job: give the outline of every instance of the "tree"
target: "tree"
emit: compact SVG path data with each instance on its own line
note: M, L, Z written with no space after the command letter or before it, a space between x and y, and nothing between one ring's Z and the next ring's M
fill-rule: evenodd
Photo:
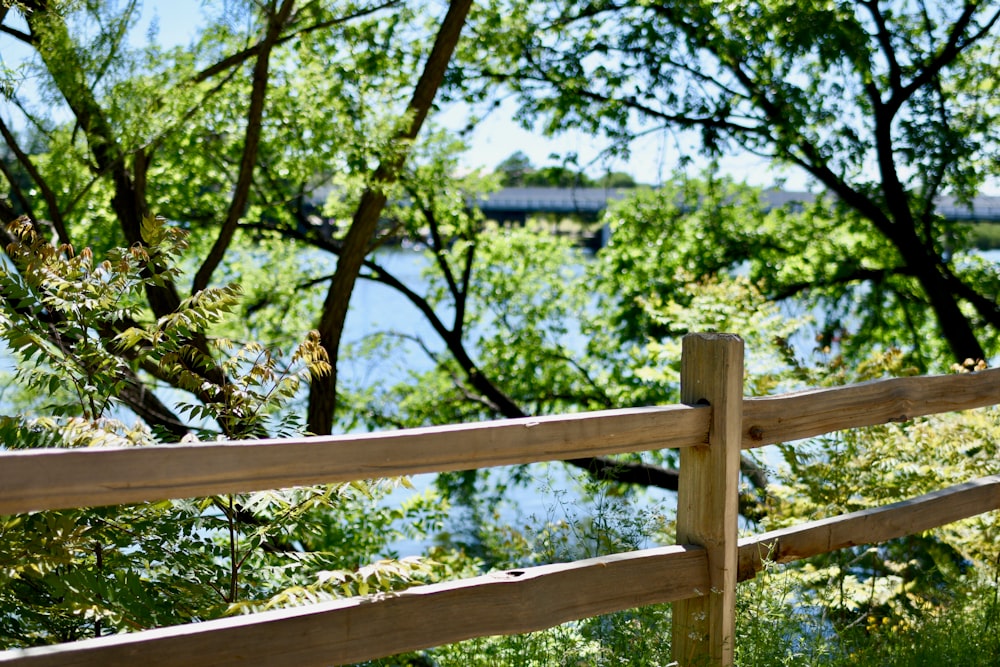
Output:
M631 174L623 172L618 172L610 171L595 181L595 186L606 188L619 188L628 189L637 187L639 185Z
M30 100L18 101L23 116L35 128L30 152L6 124L5 138L14 160L5 164L14 201L62 243L92 244L98 252L116 243L143 243L138 222L151 211L188 226L197 254L190 290L192 296L225 278L252 285L243 336L254 338L266 331L274 344L288 344L315 324L334 370L310 383L307 422L310 432L323 433L333 430L337 390L336 361L352 286L370 251L399 233L398 225L379 229L378 221L404 215L401 200L430 201L454 179L439 168L433 181L406 170L407 153L420 147L417 135L431 107L468 9L467 3L450 3L427 55L418 42L396 39L399 33L423 28L423 13L401 2L364 5L233 5L248 26L246 34L233 33L230 20L189 48L165 53L154 47L131 51L123 40L136 11L133 5L120 14L99 3L66 17L45 3L34 3L24 15L27 32L7 25L5 32L38 52L37 73L73 113L72 128L31 112ZM129 407L152 425L183 438L190 426L136 378L125 398ZM450 331L439 325L442 339L487 397L501 406L501 416L524 415L472 361L460 322ZM166 317L181 304L183 291L174 277L147 286L149 316ZM333 272L311 264L297 271L305 247L337 260ZM223 368L210 366L189 369L215 385L224 384ZM308 200L322 185L333 193L320 212ZM85 45L70 29L92 30L98 36ZM261 267L260 256L289 269L277 273ZM205 359L213 357L206 340L195 340ZM331 236L318 224L321 212L334 228ZM422 66L422 75L414 85L407 77ZM173 381L151 368L156 383ZM19 211L8 205L4 219L12 220ZM410 84L414 91L408 100L398 92ZM195 399L210 403L215 397L200 392ZM422 230L412 225L405 232L417 238Z
M562 165L537 168L533 165L528 156L521 151L517 151L502 161L496 166L495 170L501 177L501 184L505 187L553 187L557 188L594 187L596 183L583 172L572 168L568 165L575 164L575 158L568 159ZM617 175L618 182L629 182L630 178L626 175ZM605 182L610 182L611 174L605 178Z
M593 181L585 174L565 166L549 166L541 168L528 175L525 179L525 185L534 186L564 188L580 188L593 186Z
M80 324L70 279L60 289L60 300L27 299L4 287L4 305L37 325L37 350L61 351L67 339L55 324L71 324L110 375L86 379L97 367L81 366L73 374L81 399L95 396L87 382L107 381L102 400L66 401L67 415L100 420L114 396L138 417L143 440L180 440L197 431L204 437L253 437L283 434L282 422L237 420L228 401L254 379L245 375L248 355L275 349L289 353L312 325L319 325L318 344L335 366L351 286L361 266L373 277L385 275L367 254L404 228L401 223L375 224L408 215L403 200L444 202L438 248L473 228L450 172L438 171L432 181L405 163L409 152L423 150L419 136L469 4L450 3L428 54L420 41L396 39L426 27L422 6L396 2L326 6L287 3L228 5L231 13L191 45L164 51L156 46L132 49L125 40L137 6L28 4L3 14L2 32L36 54L25 66L42 82L43 101L68 112L69 122L17 90L7 111L20 122L0 118L6 151L2 174L11 199L0 200L3 245L12 254L26 234L35 252L52 246L65 259L86 246L91 259L109 252L142 258L131 277L129 311L97 310ZM269 527L290 510L305 523L286 527L303 554L325 550L305 534L345 509L331 509L327 490L298 498L218 499L187 505L180 522L195 527L209 508L211 528L222 528L221 542L163 534L163 548L210 558L199 599L219 605L258 604L268 595L281 596L281 583L265 579L275 560ZM526 414L479 369L465 345L460 289L455 326L435 325L474 387L500 408L493 417ZM332 430L337 383L333 372L310 376L306 428L314 433ZM168 604L144 621L102 607L96 632L222 613L195 601L172 617ZM114 528L94 541L99 550L76 549L87 567L132 573L144 585L173 587L127 559L114 565L103 549L121 534ZM159 225L153 211L187 228L191 244L182 271L168 270L168 255L156 251ZM575 462L606 477L620 478L623 469L644 482L661 473L670 485L674 472L597 458ZM177 520L177 505L139 516L121 514L123 531L140 524L153 543L160 523ZM208 296L233 282L246 285L246 302L225 301L240 314L214 322L217 305ZM163 322L176 322L175 353L166 362L148 356L160 343L143 332ZM76 443L62 426L41 441L28 438L37 424L10 423L11 434L27 446ZM51 588L62 572L49 568L51 576L18 589L8 605L32 607L31 591ZM51 607L42 603L38 629L23 632L20 641L47 641L68 636L43 622ZM26 383L25 415L50 409L37 381ZM218 337L269 342L232 360ZM322 185L333 191L321 212L309 199ZM46 388L68 383L65 367L46 374ZM8 535L28 534L38 526L13 518ZM442 275L459 287L472 264ZM74 604L95 605L96 582ZM211 310L188 323L192 303ZM183 563L168 566L169 577L186 576ZM260 565L261 580L241 576ZM302 409L297 392L285 410ZM248 535L237 555L229 547ZM308 516L295 514L301 502L309 508ZM409 80L413 70L424 72L416 84ZM86 512L71 523L91 521Z
M426 64L404 115L403 126L392 137L399 145L395 151L381 158L370 183L363 193L351 225L345 237L319 323L319 330L323 347L337 357L351 293L364 258L371 249L371 238L388 197L385 188L398 179L407 155L407 145L415 140L431 108L436 94L444 79L445 73L471 6L471 0L453 0L442 22ZM311 389L308 418L311 429L319 434L329 432L333 424L336 405L336 371L328 379L314 383Z
M280 385L279 349L288 356L314 324L320 331L310 348L336 362L348 303L356 277L382 281L406 295L424 314L444 349L421 340L436 364L403 387L366 389L346 418L381 426L520 416L558 411L669 402L676 391L676 334L704 328L729 328L754 338L750 346L784 360L791 327L761 295L798 294L825 280L832 301L860 277L870 278L872 304L889 294L900 304L891 321L872 308L872 326L892 336L929 301L913 268L901 272L894 242L858 217L833 215L822 202L808 215L761 211L756 194L718 181L648 195L612 212L616 240L583 274L565 270L573 250L562 241L515 232L498 235L466 202L497 183L481 176L455 177L453 146L424 131L452 48L475 52L478 41L457 42L469 5L391 2L298 5L285 2L227 4L223 15L189 48L130 48L125 41L136 5L28 3L29 13L0 9L0 31L31 49L45 101L64 105L68 123L15 92L9 111L22 127L2 119L4 181L11 198L0 200L4 246L21 248L73 268L56 289L44 286L17 292L34 261L9 251L14 271L3 298L49 360L45 373L28 377L31 407L52 408L39 388L77 387L75 399L59 402L65 418L46 431L43 419L3 422L14 441L29 445L71 444L132 435L144 444L187 437L247 437L285 432L298 424L287 413L306 414L309 431L333 429L339 381L334 373L312 375L307 397L286 387L283 419L236 419L241 391L261 406L254 384L261 371ZM171 563L158 579L115 541L123 534L112 510L11 520L3 526L14 554L45 526L74 537L75 572L92 578L67 608L23 605L35 626L30 642L64 636L64 622L99 608L97 632L215 614L248 606L299 602L282 584L301 583L308 596L364 589L363 576L320 580L318 572L359 565L316 535L340 536L346 518L352 534L342 541L372 547L384 523L365 530L366 508L332 504L333 489L297 496L229 498L121 513L124 528L141 526L142 547L155 548L160 523L194 527L163 536L164 557L189 552L192 561ZM200 573L190 607L171 609L162 603L141 622L100 596L99 573L117 569L142 589L171 588L192 568ZM677 482L669 452L641 457L572 460L597 478L666 486ZM425 244L434 274L426 294L393 275L370 250L399 237ZM109 269L80 266L87 246L89 256L127 259L128 309L111 299L82 319L73 295L104 288ZM3 588L9 608L25 601L58 600L63 569L42 561L47 576ZM183 271L173 271L154 212L175 221L191 234ZM987 269L951 259L942 265L983 291L995 280ZM134 430L102 422L115 396L142 420ZM277 581L267 575L303 554L308 565ZM504 17L527 30L526 6ZM767 390L774 377L767 373L753 383L755 393ZM67 340L87 342L80 353L63 355ZM227 346L232 339L263 340L271 345ZM731 275L750 256L750 279ZM747 460L748 476L763 487L761 471ZM158 348L162 328L171 329L170 346ZM321 188L331 193L321 207L312 199ZM909 323L915 339L925 332L923 321ZM237 303L234 282L241 282L247 300ZM95 395L86 383L92 375L104 389ZM75 436L79 418L88 424L84 438ZM115 544L115 566L104 547Z
M138 3L20 3L0 8L0 32L31 52L21 71L39 81L39 90L12 89L0 123L4 144L0 239L5 250L2 330L19 359L20 395L21 415L0 421L8 446L74 446L301 433L304 391L315 396L308 429L329 432L333 424L336 382L333 373L308 373L308 385L297 374L296 340L308 339L311 352L334 360L357 266L384 239L374 227L429 111L470 2L424 9L420 2L299 3L284 1L227 4L194 43L165 50L153 44L133 48L127 38L138 16ZM396 519L418 532L422 515L437 522L439 504L426 499L402 511L376 508L366 488L326 487L296 491L2 518L3 585L0 645L18 646L204 618L265 606L374 590L425 569L417 562L357 569L391 542ZM310 198L319 187L332 185L343 226L325 261L341 257L333 274L297 291L302 252L325 238ZM179 271L163 223L153 212L186 228L191 245ZM107 416L124 406L140 419L133 425ZM241 281L254 302L237 300Z
M353 387L354 414L365 415L370 426L413 426L676 402L680 336L693 330L739 330L760 354L780 355L771 340L788 338L798 321L780 321L752 286L733 282L724 273L702 282L684 268L700 250L692 233L691 243L670 243L668 227L657 228L655 217L642 224L648 212L643 198L623 201L611 214L625 223L596 261L589 261L565 239L523 230L496 230L483 225L480 213L463 208L469 193L462 189L440 192L414 187L411 193L413 205L398 212L404 229L425 229L431 286L425 295L408 288L376 259L366 263L368 277L399 289L426 317L446 347L441 352L428 340L415 341L433 365L427 372L413 371L401 385ZM677 473L671 452L644 457L599 457L568 461L599 479L676 489ZM716 202L703 211L676 209L677 221L711 219L728 229L761 212L754 192L732 200L720 190ZM407 179L439 183L452 168L455 156L428 163ZM750 457L743 458L744 473L758 492L767 485L766 474ZM649 293L650 277L661 275L674 291L658 301L639 298ZM677 265L670 266L662 254L647 251L654 246L674 249ZM708 188L692 181L683 192L689 201ZM755 493L747 493L743 509L748 515L757 510ZM764 368L755 390L765 391L772 368ZM683 193L680 187L658 195L669 201ZM405 332L386 333L383 340L413 337ZM659 229L664 236L654 240L648 232ZM473 193L479 188L472 178L467 184ZM667 327L664 312L677 319ZM635 209L635 217L618 215Z
M556 2L544 4L494 3L503 20L482 21L474 27L492 47L467 56L484 65L473 68L520 93L522 116L544 119L547 131L582 127L624 142L659 128L697 131L709 156L737 149L803 170L823 187L840 225L874 239L870 248L841 248L825 270L818 270L796 291L876 289L911 319L928 310L953 359L984 358L995 349L999 313L996 272L955 251L963 248L961 230L935 213L935 200L947 194L967 203L995 171L1000 147L993 132L999 114L993 98L1000 12L990 3L820 0L803 2L760 0L752 2ZM906 341L918 348L919 336ZM503 35L491 31L502 24ZM778 287L771 295L787 295Z
M523 151L517 151L512 154L496 165L495 171L501 176L501 182L504 187L516 187L525 185L525 179L527 175L534 171L535 168L530 159Z
M376 244L376 223L433 103L471 3L467 0L449 2L437 28L430 31L431 49L423 49L424 14L420 2L296 3L292 0L227 5L214 29L205 31L197 43L165 53L154 45L132 50L125 39L139 12L136 2L123 8L96 2L77 7L41 1L3 7L2 32L34 52L28 65L39 78L46 99L66 108L74 121L69 127L34 111L30 97L15 93L12 100L30 134L16 132L6 119L0 125L11 159L4 162L4 175L17 205L59 243L94 244L99 252L118 243L143 244L141 221L153 211L191 227L201 254L190 285L192 296L212 285L240 247L239 230L256 225L281 232L311 226L306 198L320 186L334 181L353 211L336 247L337 263L324 300L308 317L318 326L321 343L334 363L334 372L311 383L308 420L313 433L331 432L336 406L336 361L347 307L361 261ZM129 407L156 425L183 436L186 426L162 405L150 406L147 391L127 396ZM171 279L147 286L149 313L162 318L177 310L185 290ZM220 367L197 370L217 385L221 383ZM5 204L2 221L11 222L19 211ZM408 102L399 93L412 88ZM195 341L207 356L205 341Z
M383 589L431 574L434 568L418 560L370 562L378 552L391 552L390 541L400 534L395 520L406 520L411 535L440 520L444 509L427 497L400 509L376 507L374 499L386 485L357 483L116 507L87 508L0 517L0 648L21 647L211 618L251 609ZM214 357L205 360L197 333L213 330L235 305L240 291L235 285L206 289L183 301L174 312L151 323L139 324L146 285L177 277L175 265L185 249L184 234L151 217L144 220L140 231L147 245L113 249L103 260L86 247L77 253L68 245L53 246L40 236L26 217L7 227L15 241L6 249L10 261L0 269L0 286L6 299L0 312L0 337L18 361L13 380L44 401L43 407L27 406L17 415L0 417L0 431L6 448L122 446L155 446L159 439L141 420L130 424L117 417L115 407L134 385L138 374L152 369L178 387L194 391L207 382L189 368L217 362L227 382L199 390L214 397L210 402L175 406L194 422L221 424L232 437L299 434L301 422L285 408L306 378L327 372L326 357L314 332L289 359L256 343L239 344L220 338L208 343ZM113 322L125 325L109 347L103 331ZM198 429L186 436L191 444L216 433Z
M749 395L771 394L778 386L829 386L915 373L908 357L894 349L850 362L821 348L817 367L810 339L800 339L806 317L795 319L755 288L775 257L764 250L736 277L730 271L734 249L716 241L737 236L750 246L779 252L782 236L807 237L818 229L834 237L833 222L809 211L762 210L759 190L717 179L712 181L680 181L659 191L640 193L613 206L607 217L613 227L611 244L590 262L563 239L523 229L485 231L469 220L458 236L441 236L455 227L432 225L430 253L443 266L429 300L424 307L462 313L450 335L449 354L424 346L434 365L397 384L355 387L351 400L374 426L403 426L676 402L680 336L691 331L738 331L747 339ZM990 472L997 425L996 410L970 416L944 416L825 437L781 449L789 470L775 474L770 488L750 460L745 462L744 475L757 488L744 495L743 515L769 529L812 518L894 502ZM912 617L927 605L945 605L958 582L991 572L996 557L995 522L984 517L871 549L863 547L808 561L789 575L797 595L816 601L833 628L850 627L866 614ZM518 477L485 478L459 473L440 479L455 495L481 510L473 547L483 549L486 562L503 562L503 555L488 551L498 538L488 511ZM590 471L610 470L609 481L668 478L677 460L672 451L585 462ZM445 212L464 197L456 192L450 203L435 198L423 211L411 210L413 226L446 219ZM812 260L821 259L829 248L814 239ZM392 275L372 264L373 277L391 283ZM472 332L479 340L466 352L462 340ZM610 492L628 498L629 490L619 485ZM801 278L802 265L787 268Z

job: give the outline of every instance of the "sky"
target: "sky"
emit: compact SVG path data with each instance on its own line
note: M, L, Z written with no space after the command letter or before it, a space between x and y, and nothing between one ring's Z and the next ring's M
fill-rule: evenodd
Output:
M562 160L551 156L577 155L579 165L593 177L609 171L624 171L642 183L661 183L673 173L682 154L694 159L695 166L706 161L697 154L696 141L668 133L652 134L633 142L628 160L601 158L602 145L600 141L582 132L567 132L553 138L520 127L513 119L516 107L510 100L489 113L466 138L471 149L460 159L464 168L490 170L516 151L523 151L536 167L560 164ZM158 41L165 46L189 43L205 22L203 6L213 4L197 0L146 0L142 18L132 35L133 42L138 45L145 43L151 30L156 31ZM722 171L741 181L764 187L773 186L780 178L783 189L796 190L806 189L808 181L803 173L775 173L767 162L754 156L730 156L719 163ZM443 109L436 121L447 128L457 131L467 125L470 110L459 104ZM3 39L0 48L8 64L17 54L11 39ZM216 2L213 13L220 8Z
M572 153L578 155L578 163L594 176L610 171L624 171L642 183L662 183L673 172L682 153L699 160L694 140L678 148L678 137L663 134L644 137L633 143L628 161L618 160L610 161L599 159L603 146L594 137L582 132L568 132L553 138L523 128L512 120L517 106L511 101L507 101L487 115L467 138L471 148L461 161L464 168L490 170L516 151L524 152L536 167L560 164L562 160L550 158L553 154L564 156ZM147 35L151 20L157 23L161 43L185 43L191 40L203 21L202 3L197 0L149 0L143 21L135 33L138 39ZM722 171L750 184L764 187L773 186L778 178L784 179L784 189L801 190L807 187L806 175L791 173L774 174L767 162L754 156L733 156L720 161ZM456 131L467 126L470 110L461 104L443 110L437 121L448 128Z
M637 182L653 184L664 182L673 173L682 154L694 159L695 165L707 165L707 160L698 154L696 139L675 136L665 131L645 136L631 143L629 160L609 160L601 157L603 145L600 140L582 132L568 132L552 138L523 128L512 120L517 106L508 100L477 125L471 137L471 147L464 166L493 168L517 150L524 152L536 167L560 164L552 155L578 154L578 164L594 177L610 171L621 171L631 174ZM720 160L720 169L738 180L762 187L770 187L780 178L785 179L784 189L805 190L807 181L804 174L776 173L765 160L755 156L729 156ZM448 127L461 128L466 122L469 111L461 106L446 110L440 121Z

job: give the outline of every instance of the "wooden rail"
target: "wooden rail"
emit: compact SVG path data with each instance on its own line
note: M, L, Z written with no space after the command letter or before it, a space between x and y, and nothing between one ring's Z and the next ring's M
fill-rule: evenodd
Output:
M693 407L674 405L499 421L357 435L170 445L142 448L112 448L68 450L31 450L3 452L0 468L0 514L101 505L110 505L245 492L433 472L460 470L667 448L694 446L707 440L711 411L707 406Z
M414 588L396 594L365 597L53 646L0 652L0 664L24 666L89 665L324 665L348 663L480 636L531 631L590 616L652 603L674 602L674 652L681 664L732 665L735 582L755 576L765 558L786 562L850 546L888 540L1000 508L1000 476L987 477L899 503L736 540L736 476L740 449L810 437L833 431L1000 403L1000 369L950 376L896 379L761 398L742 399L742 341L726 334L701 334L685 337L681 392L687 405L609 411L364 435L114 449L11 451L0 453L0 514L241 492L291 486L668 448L681 448L681 476L678 497L678 540L682 545L520 570Z
M470 579L424 586L374 598L356 598L78 642L67 645L23 651L25 658L14 657L13 664L37 667L171 667L201 665L316 666L356 662L371 658L374 654L389 655L485 635L527 632L594 615L693 596L708 588L706 551L694 546L674 546L491 574ZM650 581L662 582L661 586L651 586Z
M779 563L785 563L857 545L877 543L914 534L1000 508L1000 474L982 478L886 506L868 509L761 534L738 541L739 581L750 579L761 570L764 559Z
M920 416L979 408L1000 403L1000 368L963 374L885 379L843 387L815 389L781 395L746 399L743 408L743 450L771 444L789 442L837 431L886 423L907 421Z
M0 514L214 495L431 472L439 472L658 449L691 447L707 442L711 412L708 406L673 405L499 421L356 435L157 446L148 448L113 448L74 450L31 450L3 452L0 470ZM970 374L878 380L864 384L743 400L742 449L806 438L839 430L905 420L936 413L984 407L1000 402L1000 368Z

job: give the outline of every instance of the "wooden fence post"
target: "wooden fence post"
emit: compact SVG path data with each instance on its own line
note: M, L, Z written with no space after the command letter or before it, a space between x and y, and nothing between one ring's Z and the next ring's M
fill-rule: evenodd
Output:
M735 633L735 598L737 578L738 496L743 390L743 341L733 334L690 334L684 337L682 345L681 402L688 404L707 403L713 407L707 444L681 449L677 515L677 543L702 545L707 551L711 589L696 597L674 603L672 636L673 658L683 667L728 667L733 665Z

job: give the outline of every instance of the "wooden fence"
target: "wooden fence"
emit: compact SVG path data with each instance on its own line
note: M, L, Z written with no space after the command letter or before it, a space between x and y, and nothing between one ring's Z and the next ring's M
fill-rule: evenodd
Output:
M896 379L761 398L742 397L743 343L736 335L698 333L684 338L681 381L683 405L607 411L358 435L117 449L13 451L0 453L0 514L246 492L293 486L671 448L681 449L677 518L678 545L511 571L408 589L398 593L357 598L50 646L0 653L0 665L48 666L335 665L445 644L473 637L534 631L573 620L654 603L674 602L673 651L680 664L732 665L736 582L755 577L765 557L782 563L859 544L882 542L1000 508L1000 476L987 477L899 503L740 539L737 533L739 451L853 428L1000 403L1000 369L957 375Z

